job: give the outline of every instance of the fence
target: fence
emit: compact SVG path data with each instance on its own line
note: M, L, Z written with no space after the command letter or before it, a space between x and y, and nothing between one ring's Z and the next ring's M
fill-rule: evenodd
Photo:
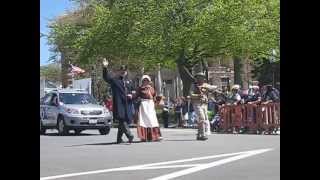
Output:
M280 128L280 103L272 103L259 105L254 104L236 105L225 105L219 109L219 113L221 118L220 131L225 132L230 132L239 133L240 131L244 131L254 133L259 133L266 132L270 134L276 131Z

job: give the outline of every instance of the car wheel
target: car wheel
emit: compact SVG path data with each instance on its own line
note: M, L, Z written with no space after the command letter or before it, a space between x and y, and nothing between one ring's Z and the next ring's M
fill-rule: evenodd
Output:
M76 135L80 135L82 131L82 130L77 129L75 130L74 130Z
M43 126L41 119L40 120L40 135L44 135L46 132L46 130Z
M107 127L103 129L99 129L99 131L101 135L105 135L109 134L110 130L110 127Z
M59 135L67 135L68 134L68 130L65 124L64 118L61 116L59 116L58 121L58 127L57 127Z

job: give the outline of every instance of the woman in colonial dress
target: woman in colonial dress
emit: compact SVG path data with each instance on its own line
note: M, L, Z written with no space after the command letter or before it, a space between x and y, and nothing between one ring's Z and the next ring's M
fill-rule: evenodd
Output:
M140 99L140 104L138 110L138 119L137 126L138 136L141 140L142 141L158 141L162 139L161 137L160 128L156 114L155 107L154 98L155 100L156 93L154 89L151 85L151 80L150 76L146 75L142 75L142 85L137 89L135 97Z

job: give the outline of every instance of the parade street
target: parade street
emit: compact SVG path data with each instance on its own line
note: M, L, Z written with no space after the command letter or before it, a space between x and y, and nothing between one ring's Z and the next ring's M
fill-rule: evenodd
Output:
M189 180L193 179L228 180L276 180L280 179L280 135L253 135L231 134L212 134L207 141L196 141L196 129L160 129L164 139L160 142L142 142L137 138L136 129L131 127L131 130L136 135L133 143L115 144L117 129L111 129L110 135L100 135L98 131L92 130L83 131L81 135L77 136L72 133L66 136L59 136L56 130L48 130L46 135L40 135L40 180L58 179L65 180L85 180L128 179L132 180L141 179L152 179L156 180L175 179ZM127 141L125 137L122 138Z

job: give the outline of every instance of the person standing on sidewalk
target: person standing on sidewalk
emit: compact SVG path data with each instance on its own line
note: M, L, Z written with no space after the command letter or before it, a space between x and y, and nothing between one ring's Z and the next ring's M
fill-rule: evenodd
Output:
M108 70L108 67L109 63L105 58L103 61L103 79L108 83L112 86L111 87L113 98L113 118L119 121L117 137L117 142L118 144L123 142L122 137L124 133L127 137L130 143L132 143L134 137L130 131L129 126L129 125L132 121L133 117L132 92L130 91L132 87L129 82L130 81L126 81L125 77L127 76L127 67L123 65L118 71L116 76L112 77Z
M112 100L110 96L109 95L105 95L107 96L104 96L104 104L106 108L110 111L112 111L113 108L111 107L113 107L112 102Z
M259 86L252 86L249 93L247 103L250 104L257 104L261 102L261 95L259 91Z
M280 99L277 92L276 91L272 86L273 85L266 85L265 88L266 91L262 97L262 100L263 104L267 104L273 102L279 102L280 100Z
M181 127L182 123L181 125L182 115L182 103L180 97L177 97L174 102L174 117L177 124L177 127Z
M227 104L236 105L240 104L241 100L241 97L239 93L240 85L233 85L232 89L232 93L229 96L227 100Z

